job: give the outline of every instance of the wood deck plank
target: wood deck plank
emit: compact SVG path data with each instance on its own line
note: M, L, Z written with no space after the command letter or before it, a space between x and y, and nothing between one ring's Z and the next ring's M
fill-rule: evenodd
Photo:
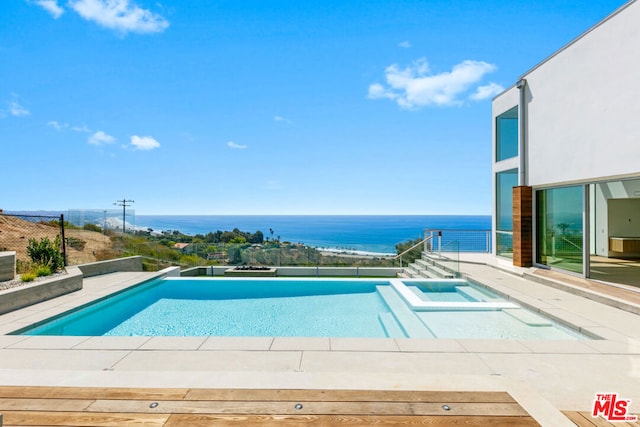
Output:
M507 392L471 392L384 390L312 390L308 389L300 390L292 389L288 390L266 389L192 389L187 394L185 400L260 400L315 401L392 401L417 402L439 402L446 403L469 402L500 403L514 403L516 402Z
M640 420L633 422L610 422L601 417L592 417L591 413L582 411L562 411L563 414L579 427L640 427Z
M15 410L50 411L85 411L90 405L94 403L94 400L78 399L59 399L37 398L0 398L0 413L6 411Z
M581 412L574 411L563 411L563 414L578 427L595 427L591 419L586 419Z
M368 415L350 416L320 415L309 416L238 415L172 415L164 427L181 427L187 425L191 427L220 426L262 426L313 425L326 426L335 425L346 426L405 425L414 426L418 425L439 426L485 426L490 425L494 427L530 427L539 425L532 417L494 417L460 416L449 417L443 416L428 416L424 417L408 416L372 416Z
M399 402L374 401L368 402L303 402L301 409L296 409L296 401L287 402L266 400L262 401L158 401L157 407L150 408L150 401L95 400L87 410L95 412L166 413L252 414L256 413L279 414L333 414L337 415L360 414L407 415L479 415L512 416L527 416L526 411L517 403L498 404L492 403L457 403L449 405L450 410L444 410L441 403Z
M0 386L0 398L5 397L9 398L20 397L45 398L94 399L98 393L103 399L144 399L155 400L159 399L170 400L177 400L182 399L186 396L190 389L184 388L112 388L87 387L58 387L36 386Z
M204 425L250 425L299 424L326 425L337 423L349 426L399 424L459 425L526 426L539 425L507 392L456 392L377 390L336 390L166 389L63 387L0 387L0 410L4 415L4 426L60 426L79 425L94 426L147 425L151 426Z
M584 278L576 277L552 270L538 269L533 273L537 275L573 285L583 289L593 291L634 304L640 305L640 292L633 289L624 289Z
M142 414L108 413L74 412L34 411L3 411L3 426L35 426L39 425L52 426L89 426L110 427L133 426L164 426L170 416L167 414Z

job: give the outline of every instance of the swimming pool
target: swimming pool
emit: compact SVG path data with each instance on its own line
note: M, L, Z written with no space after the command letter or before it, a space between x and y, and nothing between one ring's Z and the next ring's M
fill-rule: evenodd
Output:
M482 338L521 339L580 339L587 338L484 289L461 280L337 279L272 279L164 278L151 281L15 332L24 335L117 336L249 336L332 337Z

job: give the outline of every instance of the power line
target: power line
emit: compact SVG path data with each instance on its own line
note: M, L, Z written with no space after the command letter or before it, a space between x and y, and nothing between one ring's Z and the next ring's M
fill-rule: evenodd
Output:
M121 199L123 200L117 200L117 201L113 203L113 205L120 206L122 206L123 210L123 222L122 226L123 230L123 233L125 233L125 226L126 222L125 221L126 207L130 207L131 203L135 203L135 201L133 200L128 200L125 198Z

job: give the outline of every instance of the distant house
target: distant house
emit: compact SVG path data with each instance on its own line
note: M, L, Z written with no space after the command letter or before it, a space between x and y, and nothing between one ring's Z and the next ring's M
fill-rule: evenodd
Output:
M191 244L188 243L175 243L173 246L173 248L181 250L182 252L186 252L187 247Z
M592 264L613 258L636 259L640 256L640 108L637 75L640 65L640 2L631 0L586 32L524 74L516 83L494 99L492 104L493 136L493 250L495 255L517 266L539 266L571 273L584 277L595 277L598 273ZM637 273L640 278L640 264L636 264Z

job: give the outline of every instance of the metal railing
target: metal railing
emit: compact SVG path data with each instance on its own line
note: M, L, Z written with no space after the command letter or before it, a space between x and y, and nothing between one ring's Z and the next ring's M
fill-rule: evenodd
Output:
M399 259L400 265L400 267L403 267L403 264L402 257L409 252L421 245L424 245L424 251L427 251L428 242L429 242L435 237L432 235L426 237L401 253L391 258L393 260Z
M468 252L491 253L491 230L475 230L441 229L424 229L425 240L430 237L430 239L425 246L425 252L432 253L450 252L454 250L458 252ZM452 245L451 242L457 242L457 245Z

